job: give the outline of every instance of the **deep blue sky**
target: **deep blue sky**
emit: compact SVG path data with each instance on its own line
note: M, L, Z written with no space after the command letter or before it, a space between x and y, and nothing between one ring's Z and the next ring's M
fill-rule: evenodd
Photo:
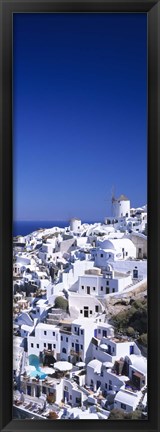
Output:
M13 129L14 215L14 220L66 220L73 216L88 220L100 220L111 213L111 192L113 185L116 196L124 192L131 200L132 207L146 204L147 167L147 14L14 14L14 36L13 53L14 57L13 76Z

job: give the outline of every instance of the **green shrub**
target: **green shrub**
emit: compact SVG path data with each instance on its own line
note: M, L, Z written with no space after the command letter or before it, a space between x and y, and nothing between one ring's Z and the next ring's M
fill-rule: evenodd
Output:
M146 333L144 334L143 334L139 337L138 342L145 347L147 347L147 333Z
M119 409L114 409L112 410L111 410L109 415L108 420L121 420L126 419L126 414L123 410Z
M147 315L147 302L146 300L140 301L141 300L137 300L132 303L132 304L130 308L122 311L112 317L112 322L115 327L118 331L122 331L127 332L127 329L132 327L134 331L138 332L140 335L143 334L147 333L148 316Z
M126 415L126 418L129 420L141 420L142 418L142 412L138 410L134 410L136 411L131 412Z
M54 307L57 308L64 309L62 310L68 311L68 302L64 297L60 296L58 297L56 297Z
M132 337L133 335L134 337L135 331L133 327L128 327L126 333L127 331L127 335Z

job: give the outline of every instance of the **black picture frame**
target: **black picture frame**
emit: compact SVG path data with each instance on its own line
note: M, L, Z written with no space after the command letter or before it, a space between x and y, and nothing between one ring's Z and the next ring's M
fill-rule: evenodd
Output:
M13 430L26 431L57 430L61 431L77 429L86 431L89 429L96 430L98 425L99 430L117 430L156 431L160 430L160 373L158 367L158 360L160 356L160 341L158 335L158 331L160 327L160 293L159 280L160 272L159 268L160 252L160 165L159 161L160 151L160 0L133 0L73 1L53 1L37 0L29 1L25 0L15 1L0 0L0 27L1 31L0 46L1 59L0 64L0 88L1 92L0 103L1 108L0 113L0 132L1 136L0 173L1 178L0 185L0 241L1 263L0 275L1 279L0 287L1 291L0 310L1 322L0 326L1 338L0 377L1 385L0 390L1 430L8 432ZM149 212L148 217L148 322L149 341L148 346L148 401L149 409L148 420L120 421L105 422L100 420L96 422L88 420L76 421L69 420L60 422L33 420L12 420L12 413L12 176L13 172L12 165L12 15L15 12L146 12L148 23L148 208Z

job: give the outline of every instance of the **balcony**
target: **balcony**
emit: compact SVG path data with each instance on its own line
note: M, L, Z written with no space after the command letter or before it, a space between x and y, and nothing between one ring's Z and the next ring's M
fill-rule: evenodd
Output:
M76 351L73 349L70 350L70 355L75 356L81 356L82 354L82 352L80 351Z
M62 328L60 329L60 333L65 333L63 334L71 335L72 334L71 330Z
M43 352L44 355L50 355L54 356L54 350L50 349L44 349Z

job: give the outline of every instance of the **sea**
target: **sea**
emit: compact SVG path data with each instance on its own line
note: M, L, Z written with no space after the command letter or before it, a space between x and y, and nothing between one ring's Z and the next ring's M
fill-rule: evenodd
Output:
M69 222L67 221L14 221L13 224L13 236L25 236L41 228L48 229L56 226L57 227L63 228L69 226Z
M25 236L41 228L48 229L46 228L58 227L63 228L69 226L69 221L14 221L13 224L13 236ZM82 221L83 224L85 222L90 224L95 222L92 221Z

